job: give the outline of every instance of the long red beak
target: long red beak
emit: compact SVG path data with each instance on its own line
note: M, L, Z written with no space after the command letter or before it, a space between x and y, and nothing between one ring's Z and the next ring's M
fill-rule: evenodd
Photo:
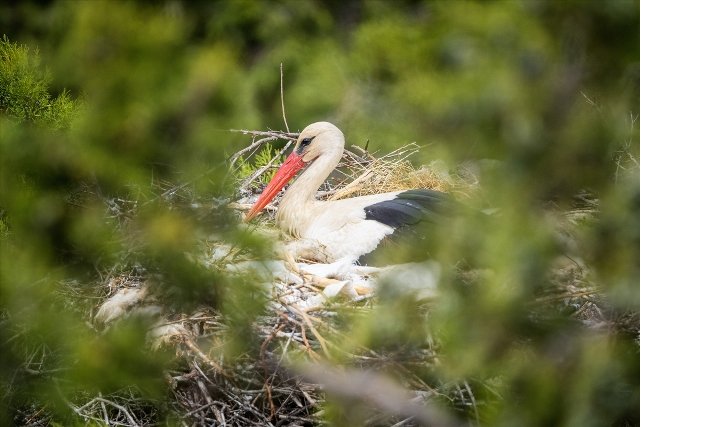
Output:
M293 152L288 157L263 191L258 200L246 215L243 221L247 222L257 215L275 196L284 187L286 183L296 175L298 171L304 167L305 163L300 155Z

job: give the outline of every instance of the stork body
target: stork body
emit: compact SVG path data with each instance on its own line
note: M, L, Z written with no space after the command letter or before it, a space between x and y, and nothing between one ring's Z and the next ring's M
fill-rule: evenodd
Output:
M246 216L246 220L253 218L283 187L301 168L307 168L287 190L279 204L276 219L281 229L298 238L297 254L323 262L354 261L376 249L382 240L399 228L415 224L427 216L445 197L444 193L428 190L417 190L401 191L330 201L316 201L315 193L338 164L343 154L345 140L343 134L336 126L326 122L318 122L310 125L302 131L293 150Z

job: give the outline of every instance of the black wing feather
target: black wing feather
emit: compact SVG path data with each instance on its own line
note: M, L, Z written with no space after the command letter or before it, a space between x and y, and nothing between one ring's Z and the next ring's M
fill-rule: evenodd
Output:
M361 265L375 265L377 253L384 248L391 247L392 242L421 242L425 237L420 223L435 222L436 218L447 211L451 205L451 199L446 193L430 190L409 190L399 194L393 199L370 205L364 208L367 220L374 220L393 227L395 231L381 242L380 246L370 253L362 255L356 262Z
M410 190L398 194L394 199L381 202L371 205L365 207L366 219L370 220L374 220L395 228L400 228L404 226L413 225L426 220L431 221L439 209L448 202L448 195L441 192L430 190Z

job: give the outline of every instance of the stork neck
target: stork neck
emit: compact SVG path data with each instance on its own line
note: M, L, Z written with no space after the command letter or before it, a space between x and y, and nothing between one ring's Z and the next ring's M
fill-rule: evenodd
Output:
M341 158L343 151L338 153L330 152L321 155L313 161L296 179L289 187L286 191L279 205L277 216L278 221L281 227L287 230L290 234L298 236L306 229L309 217L310 205L316 204L315 194L320 187L337 165Z

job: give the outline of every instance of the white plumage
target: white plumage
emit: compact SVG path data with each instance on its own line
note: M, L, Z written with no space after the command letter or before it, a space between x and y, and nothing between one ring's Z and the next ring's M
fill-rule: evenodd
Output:
M343 133L333 124L326 122L317 122L306 127L300 134L293 150L246 216L246 220L253 218L283 187L301 168L306 168L286 191L279 205L276 218L280 228L299 239L288 246L294 255L322 262L331 263L339 261L352 262L376 249L383 239L394 232L398 225L415 223L423 208L421 201L408 199L394 204L386 204L409 192L400 191L332 201L320 201L315 199L315 193L338 164L343 154L345 141Z

